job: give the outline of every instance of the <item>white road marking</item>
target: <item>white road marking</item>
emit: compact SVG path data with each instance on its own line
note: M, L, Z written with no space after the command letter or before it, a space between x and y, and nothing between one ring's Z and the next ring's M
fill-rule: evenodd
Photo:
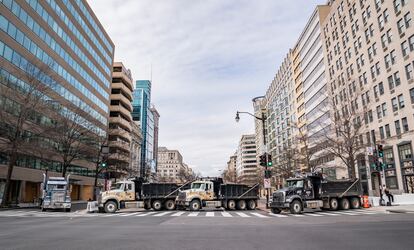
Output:
M336 211L331 212L335 214L351 215L357 215L357 214L349 212L344 212Z
M250 217L250 216L244 213L240 212L236 212L236 214L237 214L241 217Z
M306 215L317 217L324 216L317 213L306 213Z
M251 213L251 214L261 218L267 218L269 217L258 213L252 212Z
M275 217L284 218L289 217L286 215L278 214L270 213L268 214Z
M207 212L206 215L206 217L214 217L215 216L214 212Z
M226 212L221 212L222 216L225 217L233 217L230 213Z
M178 212L171 215L171 216L175 217L183 215L185 212L181 211L182 212Z
M143 217L146 216L157 213L155 212L148 212L146 213L142 213L135 216L139 217Z
M324 212L318 212L318 214L326 215L331 216L341 216L338 214L336 214Z
M158 217L166 215L173 212L169 211L168 212L164 212L153 215L154 217Z
M305 215L301 214L291 214L291 216L298 217L305 217Z
M126 213L119 216L124 216L124 217L128 216L132 216L135 215L140 214L140 212L137 212L133 213Z
M188 214L189 217L193 217L198 216L199 212L192 212Z

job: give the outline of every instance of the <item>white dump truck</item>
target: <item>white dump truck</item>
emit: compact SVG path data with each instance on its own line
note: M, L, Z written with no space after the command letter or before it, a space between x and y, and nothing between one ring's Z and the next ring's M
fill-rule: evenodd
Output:
M70 175L68 175L66 179L63 177L48 177L44 174L42 186L42 198L41 211L45 211L48 209L62 209L66 212L70 212L71 208L71 201L69 183L69 179Z

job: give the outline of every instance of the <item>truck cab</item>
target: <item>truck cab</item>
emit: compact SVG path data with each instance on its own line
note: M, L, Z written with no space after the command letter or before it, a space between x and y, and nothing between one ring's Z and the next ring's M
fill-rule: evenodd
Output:
M42 186L42 198L41 211L45 211L48 209L63 209L67 212L70 212L71 208L71 201L69 185L69 174L66 179L63 177L48 177L44 174Z
M106 191L100 193L98 200L99 207L108 213L113 213L121 207L121 204L131 201L135 201L137 197L136 198L135 186L135 182L131 180L124 180L116 183L112 186L110 190Z
M213 181L204 180L198 180L200 181L195 181L191 183L190 189L184 190L179 192L176 202L178 207L188 207L192 210L195 211L199 210L203 207L207 206L220 207L222 202L217 201L217 190L216 193L214 187L219 188L215 184ZM221 184L216 184L217 185Z

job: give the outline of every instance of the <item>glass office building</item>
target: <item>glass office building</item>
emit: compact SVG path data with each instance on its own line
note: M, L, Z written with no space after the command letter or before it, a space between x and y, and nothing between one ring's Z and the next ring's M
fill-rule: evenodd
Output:
M63 103L70 103L77 106L88 114L83 116L102 136L106 136L108 123L110 86L111 81L114 49L114 44L85 0L47 0L43 1L35 0L0 0L0 64L1 84L10 83L24 85L22 78L29 65L41 71L47 65L52 74L45 72L45 84L52 86L55 93L48 97L62 104L64 108L70 110L70 106ZM28 160L20 161L14 172L16 176L12 189L13 193L12 198L16 203L31 202L39 196L41 178L44 167L39 163L36 155L27 155ZM72 196L73 200L87 200L92 196L94 164L86 161L69 168L68 172L73 176ZM7 169L7 157L0 152L0 197ZM55 162L49 170L53 174L61 171L59 162Z

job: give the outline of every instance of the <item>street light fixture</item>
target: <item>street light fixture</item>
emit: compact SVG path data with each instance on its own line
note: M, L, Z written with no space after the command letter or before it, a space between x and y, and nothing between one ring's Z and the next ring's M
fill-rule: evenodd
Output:
M236 122L239 122L240 120L239 112L237 111L235 119Z

